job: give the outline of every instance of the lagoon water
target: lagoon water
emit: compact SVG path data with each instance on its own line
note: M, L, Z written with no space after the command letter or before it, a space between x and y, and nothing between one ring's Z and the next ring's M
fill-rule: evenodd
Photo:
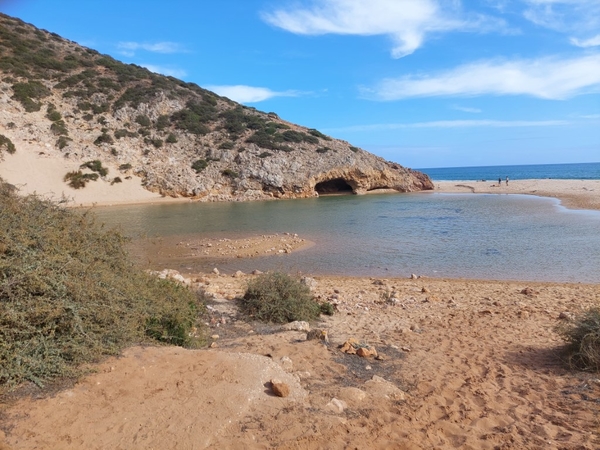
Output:
M298 200L242 203L146 205L100 208L96 211L101 220L109 225L120 225L125 233L132 236L235 237L288 232L295 233L316 243L314 247L292 254L247 259L170 261L169 267L183 271L209 271L215 266L224 272L278 269L290 272L363 276L408 276L412 273L426 276L483 279L587 282L600 282L600 211L577 211L565 209L554 199L517 195L490 195L417 193L358 196L337 196Z

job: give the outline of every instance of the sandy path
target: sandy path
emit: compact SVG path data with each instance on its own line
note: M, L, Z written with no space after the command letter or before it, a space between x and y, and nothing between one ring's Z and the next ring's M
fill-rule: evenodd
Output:
M305 333L238 321L234 302L226 299L240 295L247 279L213 274L196 277L213 298L210 321L216 349L204 350L158 349L167 352L160 355L145 351L155 362L139 362L140 350L127 351L123 358L100 365L99 374L87 378L67 393L40 400L23 399L9 407L4 416L7 444L14 449L103 448L100 443L111 442L111 448L148 448L160 443L160 448L246 448L319 449L323 448L424 449L596 449L600 447L600 380L597 375L568 371L560 359L561 342L553 330L562 312L575 312L600 301L599 285L420 279L415 280L318 277L315 295L336 303L339 311L318 325L329 331L330 346L305 340ZM255 400L249 401L230 424L221 418L230 415L228 394L214 393L214 401L209 403L204 386L212 386L218 375L201 375L199 360L223 367L222 377L235 393L239 383L257 386L266 380L262 371L236 362L240 353L259 355L292 377L295 400L274 399L263 389ZM342 354L337 347L350 336L376 347L384 360ZM192 373L195 384L181 395L178 380L186 382ZM342 412L331 404L333 398L345 401L347 407ZM150 403L156 389L161 389L158 403ZM142 372L155 365L150 379ZM224 393L229 393L226 383L220 387ZM528 286L531 295L520 293Z

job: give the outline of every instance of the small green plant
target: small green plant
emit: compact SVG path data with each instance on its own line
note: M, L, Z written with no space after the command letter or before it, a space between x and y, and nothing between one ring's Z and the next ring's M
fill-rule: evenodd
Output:
M171 133L170 132L166 139L166 143L176 143L178 142L176 137L175 134Z
M208 165L208 161L205 159L199 159L194 162L191 167L197 173L199 173L205 169Z
M68 130L64 121L63 120L60 120L53 122L50 127L50 129L54 135L64 136L68 136Z
M359 148L354 146L350 146L349 148L351 151L356 153L357 152L360 150Z
M88 181L96 181L98 178L98 173L86 174L80 171L71 171L64 176L64 180L68 185L74 189L80 189L85 187Z
M114 148L111 148L111 155L116 156L118 156L119 153L116 148L112 147Z
M230 141L225 141L219 145L219 149L233 149L235 146L234 142Z
M309 129L308 132L309 134L318 138L319 138L330 141L332 140L329 136L325 135L319 131L315 129Z
M320 308L321 314L327 315L330 316L334 315L335 309L334 305L329 302L325 302L321 304L320 303Z
M318 153L322 153L320 154L326 153L331 150L329 147L320 147L316 149L317 154Z
M94 160L83 163L80 167L81 168L87 168L103 177L107 175L108 173L108 169L102 166L102 165L101 161L97 160Z
M265 158L273 155L271 154L273 153L267 152L263 152L257 156L260 158Z
M238 178L239 176L239 174L233 170L231 169L226 169L221 172L221 174L224 176L231 178Z
M567 344L567 352L569 364L576 368L583 370L598 372L600 371L600 307L596 306L588 309L578 315L572 320L564 322L555 329Z
M98 136L94 142L95 145L99 146L103 144L114 144L114 141L112 137L106 133L103 133L99 136Z
M47 115L46 116L50 121L55 122L56 122L62 119L60 112L54 109L50 110L49 108Z
M3 135L0 135L0 151L5 151L9 153L9 154L13 154L16 152L16 148L12 141L7 137Z
M246 314L255 319L266 322L283 323L298 320L310 321L319 317L322 308L314 299L309 289L306 285L284 273L273 272L261 275L249 282L241 303L241 308Z
M124 163L126 164L121 164L118 169L120 170L118 171L126 171L131 169L132 167L133 166L129 163Z
M72 139L66 136L60 136L57 141L56 144L57 147L61 150L67 146L68 146Z
M138 115L134 121L143 127L150 127L151 123L151 121L149 117L145 115Z
M163 146L163 142L161 139L157 138L154 138L150 140L151 144L156 148L160 148Z
M120 177L116 177L111 181L111 185L115 184L116 183L122 183L122 179Z

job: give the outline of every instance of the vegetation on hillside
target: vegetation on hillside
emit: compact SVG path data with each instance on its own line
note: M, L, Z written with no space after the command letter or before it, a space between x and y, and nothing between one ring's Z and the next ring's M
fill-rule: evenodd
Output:
M88 121L107 122L101 114L113 112L125 107L136 109L142 104L150 104L161 96L178 101L185 106L177 111L154 118L139 113L134 122L141 127L137 132L121 128L103 132L95 141L95 145L114 144L111 132L116 139L137 137L141 133L153 147L160 147L163 142L176 144L178 133L184 133L200 136L216 131L226 132L231 141L244 141L269 150L292 151L290 144L307 143L313 145L331 138L314 129L303 132L292 130L273 113L266 113L240 105L191 83L156 74L140 66L122 63L107 55L82 47L55 34L40 30L15 18L0 14L0 70L11 85L14 98L19 101L27 112L40 111L44 98L57 91L66 99L74 99L80 114ZM59 136L68 136L68 130L60 113L51 106L47 116L52 123L52 131ZM56 142L61 149L70 144L66 138Z
M146 342L155 342L194 347L200 344L197 328L202 305L192 291L177 283L150 276L133 265L124 248L125 238L115 230L105 230L95 222L91 214L66 209L36 196L19 197L13 187L0 181L0 392L9 389L24 381L30 381L40 385L56 377L75 376L81 372L81 364L98 360L101 356L117 354L124 346Z

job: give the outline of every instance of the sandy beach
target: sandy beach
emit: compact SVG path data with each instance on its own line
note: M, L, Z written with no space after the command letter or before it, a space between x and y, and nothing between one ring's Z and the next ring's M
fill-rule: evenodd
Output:
M600 180L564 180L542 179L531 179L529 180L509 180L508 186L504 180L499 186L497 181L493 182L485 181L453 181L435 182L435 192L448 193L470 193L493 194L522 194L556 198L560 200L562 205L571 209L600 209Z
M3 404L2 421L6 449L150 449L248 448L253 449L334 449L357 448L390 449L594 449L600 448L600 378L595 374L568 370L561 357L562 342L553 330L555 325L600 300L600 287L596 285L430 279L388 279L316 277L315 295L336 305L337 313L313 325L328 331L329 345L306 339L306 332L243 321L237 314L234 298L242 294L248 276L205 274L191 277L192 285L207 292L211 349L191 350L169 347L131 348L121 357L107 360L79 383L45 398L22 398ZM342 353L338 347L351 337L376 348L378 359ZM268 384L273 377L289 385L290 395L284 399L273 395Z
M214 448L282 449L600 449L600 375L569 370L561 354L563 344L553 327L586 308L600 302L600 285L473 280L315 277L314 296L335 305L336 313L311 326L327 330L329 344L307 339L307 332L244 321L238 314L236 298L242 295L251 274L183 274L188 284L208 296L208 349L192 350L170 347L135 347L94 367L90 376L43 396L36 387L26 387L19 395L5 396L0 402L0 449L191 449ZM134 178L128 184L92 183L82 191L70 190L55 173L74 169L67 163L38 154L19 152L0 163L0 176L26 193L73 197L72 205L83 205L173 201L145 191ZM558 180L519 180L501 184L485 182L436 182L436 193L463 193L527 194L559 198L567 208L600 209L600 181ZM312 244L295 235L264 235L255 238L160 242L160 251L186 258L213 256L244 258L269 252L283 256ZM350 338L377 349L378 359L343 353L339 347ZM274 397L269 382L276 378L289 386L289 397ZM18 173L27 169L32 182L18 184ZM58 170L50 169L52 164L64 164Z

